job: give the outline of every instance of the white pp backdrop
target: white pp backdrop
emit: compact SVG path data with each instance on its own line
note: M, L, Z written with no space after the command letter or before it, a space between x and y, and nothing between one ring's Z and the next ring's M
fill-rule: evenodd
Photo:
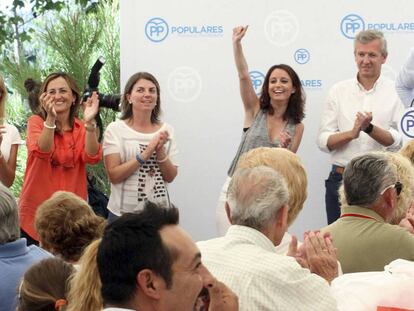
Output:
M244 49L254 83L259 91L265 72L272 64L288 63L298 72L307 93L305 131L298 154L302 159L307 170L309 183L307 200L304 208L290 231L300 235L307 229L320 228L326 224L324 197L324 182L330 168L329 155L319 151L315 142L320 119L328 89L336 82L355 76L356 68L353 58L353 37L358 30L373 28L383 30L389 43L389 56L382 73L393 79L408 54L409 48L414 45L414 4L413 0L383 1L372 0L362 1L336 0L293 1L289 3L270 0L164 0L151 1L121 0L121 82L122 88L129 76L138 71L148 71L155 75L160 82L163 119L175 127L180 155L179 175L170 187L171 199L181 210L181 223L196 240L210 238L216 236L215 209L220 189L226 177L226 173L240 141L243 119L243 110L238 89L238 79L233 60L231 37L233 27L237 25L249 25L249 30L243 41Z

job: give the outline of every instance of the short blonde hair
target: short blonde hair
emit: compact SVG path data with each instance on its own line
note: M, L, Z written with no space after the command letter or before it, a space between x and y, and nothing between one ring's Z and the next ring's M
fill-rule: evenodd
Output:
M85 247L91 243L92 241L101 237L106 223L105 219L94 214L90 206L81 198L70 192L58 191L40 205L37 210L35 218L35 227L39 237L42 247L56 255L60 255L65 261L75 262L79 259Z
M307 175L304 167L299 157L295 153L283 148L275 148L261 147L259 148L253 149L242 155L238 163L237 168L250 168L258 166L267 166L275 170L283 176L287 185L289 196L288 204L289 208L287 223L289 227L294 221L301 210L307 197Z

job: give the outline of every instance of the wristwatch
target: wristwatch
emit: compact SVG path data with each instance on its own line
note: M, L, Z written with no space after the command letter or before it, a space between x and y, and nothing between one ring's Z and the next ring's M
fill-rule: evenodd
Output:
M369 123L369 124L365 130L363 131L368 134L369 134L373 131L373 127L374 127L372 123Z

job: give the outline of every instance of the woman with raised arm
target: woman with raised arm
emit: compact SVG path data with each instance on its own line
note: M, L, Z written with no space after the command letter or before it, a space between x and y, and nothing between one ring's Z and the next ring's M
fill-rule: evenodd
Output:
M96 92L83 103L83 122L76 117L81 100L81 95L74 79L65 73L52 73L46 78L41 87L38 105L35 110L35 114L28 119L27 140L28 157L22 190L19 202L22 234L31 244L39 240L34 227L34 220L37 207L54 193L60 190L72 192L87 201L86 164L96 164L101 158L101 148L97 138L96 124L94 119L98 111L99 102Z
M257 147L278 147L285 148L295 153L298 149L301 141L304 129L303 125L305 96L300 80L296 72L289 66L285 64L274 65L269 68L264 80L260 96L256 96L249 73L248 66L242 50L241 41L249 26L239 26L233 29L233 49L235 62L239 77L240 92L245 114L243 132L241 143L228 171L228 177L221 191L216 213L218 234L223 236L229 225L224 208L228 184L237 166L237 162L242 154Z
M7 97L7 89L2 76L0 76L0 136L0 182L7 187L11 187L14 181L15 177L18 147L21 142L21 138L19 133L17 129L14 125L9 124L5 122L5 108Z
M130 77L125 86L121 104L121 119L109 124L105 132L103 146L105 166L111 183L111 193L108 205L109 215L108 219L110 222L124 213L137 211L143 208L144 204L147 200L155 202L163 202L169 206L169 198L166 184L173 181L177 175L177 152L173 127L160 120L161 104L159 83L152 74L145 72L138 72Z

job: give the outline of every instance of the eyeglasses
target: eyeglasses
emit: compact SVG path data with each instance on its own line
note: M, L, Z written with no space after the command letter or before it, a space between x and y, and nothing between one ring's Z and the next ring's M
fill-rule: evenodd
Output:
M399 196L402 190L403 186L403 184L401 182L397 181L396 183L391 185L387 187L383 190L381 191L380 195L383 195L387 189L388 190L390 188L395 188L397 195L398 196Z

